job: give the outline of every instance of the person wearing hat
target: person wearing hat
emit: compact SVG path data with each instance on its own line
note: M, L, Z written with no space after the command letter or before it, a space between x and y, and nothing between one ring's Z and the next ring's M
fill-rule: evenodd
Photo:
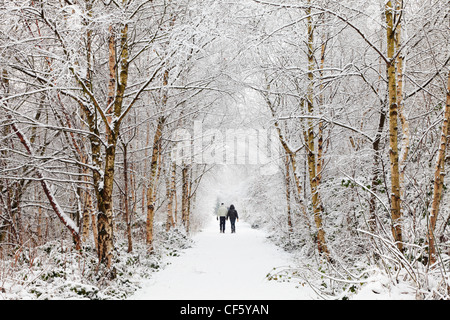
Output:
M225 222L227 218L227 216L228 210L224 204L225 203L221 203L221 205L218 209L217 212L217 216L216 220L219 220L220 218L220 233L224 233L225 231Z

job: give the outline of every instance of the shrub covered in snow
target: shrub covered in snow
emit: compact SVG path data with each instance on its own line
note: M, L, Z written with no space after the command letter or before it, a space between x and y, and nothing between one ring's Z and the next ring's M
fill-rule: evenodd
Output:
M134 249L131 253L127 253L127 243L123 240L117 242L114 258L113 278L106 278L99 269L98 260L95 249L88 245L84 246L81 252L75 251L71 242L52 241L34 249L24 248L18 249L13 257L2 261L0 280L0 299L21 300L34 300L85 299L92 300L125 299L139 288L143 279L151 278L152 274L164 268L168 262L167 257L178 256L180 251L189 247L192 241L182 229L173 229L169 232L160 232L154 252L150 255L145 244L138 242L134 242ZM156 229L162 231L162 226L158 225Z

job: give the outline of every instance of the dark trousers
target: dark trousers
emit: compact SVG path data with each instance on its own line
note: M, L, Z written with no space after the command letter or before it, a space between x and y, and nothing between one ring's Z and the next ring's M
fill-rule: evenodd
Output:
M225 232L225 225L226 217L222 217L221 215L220 220L220 232Z
M231 232L234 233L235 233L235 225L236 219L230 218L231 228Z

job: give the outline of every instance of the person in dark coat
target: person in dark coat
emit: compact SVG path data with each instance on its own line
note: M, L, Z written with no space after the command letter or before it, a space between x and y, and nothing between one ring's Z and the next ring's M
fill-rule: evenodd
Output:
M228 218L230 219L231 227L231 232L234 233L236 232L235 228L235 224L236 220L239 221L238 213L235 209L234 205L231 205L228 211L227 216L227 220Z

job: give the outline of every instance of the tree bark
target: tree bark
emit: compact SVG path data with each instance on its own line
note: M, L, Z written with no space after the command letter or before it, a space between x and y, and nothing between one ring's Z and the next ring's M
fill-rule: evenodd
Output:
M189 216L188 218L189 212L189 168L186 164L182 169L182 223L188 233L189 230Z
M287 153L285 156L285 186L286 200L287 216L287 220L288 230L289 234L293 233L293 227L291 213L291 184L289 159L289 155Z
M450 133L450 72L448 78L446 99L446 103L439 148L436 160L436 162L433 195L429 218L428 229L428 233L427 237L429 250L429 262L431 266L437 261L437 257L435 239L435 229L441 201L442 197L445 174L445 160L448 141L448 137Z
M129 62L128 42L128 25L124 24L121 31L120 58L120 64L119 81L114 81L110 79L110 83L115 82L117 84L113 101L107 101L107 114L113 113L114 117L107 116L105 123L107 136L107 146L105 152L105 161L103 177L97 173L97 183L94 182L96 189L98 208L98 217L97 221L98 229L98 250L99 262L105 264L107 269L111 269L114 245L113 240L114 236L113 231L113 191L115 167L116 148L120 127L120 121L118 120L122 115L123 98L127 87ZM111 56L115 56L115 43L112 48L109 42L109 53L111 62ZM110 69L110 77L115 77L116 71ZM99 151L100 146L92 146L100 155ZM115 38L111 37L110 41ZM113 69L117 70L117 66Z
M125 192L124 199L124 211L125 215L124 218L126 226L126 232L128 243L128 247L127 251L128 253L132 252L133 247L132 244L131 222L131 221L129 209L129 203L128 198L129 200L128 189L128 161L127 156L128 158L127 152L128 146L127 144L123 144L123 148L124 170L124 194Z
M385 14L387 26L387 54L388 58L387 69L388 85L389 107L389 136L390 148L389 153L390 161L391 183L391 208L392 230L393 237L398 249L403 252L401 217L402 219L401 208L401 193L400 186L399 163L398 136L398 103L397 78L395 52L395 37L396 33L395 22L395 8L392 4L392 1L388 1L385 6Z
M166 231L167 231L171 230L169 229L175 226L173 211L174 192L176 181L176 163L174 162L169 166L170 173L166 180L166 195L168 200L167 211Z
M156 195L158 170L158 166L160 157L162 150L162 134L166 118L162 116L159 117L156 131L154 137L153 147L151 161L151 170L149 178L149 185L147 191L147 211L146 234L146 243L147 243L149 252L153 252L153 230L155 207Z
M328 261L330 259L330 255L327 246L323 226L322 217L323 207L319 191L319 178L317 170L317 162L315 149L314 128L313 120L308 118L307 125L307 131L304 132L307 149L308 168L313 210L314 219L317 230L317 242L319 253L324 255ZM313 115L314 111L314 75L313 73L315 69L314 46L314 28L311 13L311 7L306 8L307 20L307 45L308 67L308 72L307 105L309 114ZM310 0L308 2L310 5Z
M380 145L382 132L383 132L386 120L386 112L382 109L380 113L378 128L377 133L374 140L372 144L373 156L372 176L371 185L371 190L374 192L370 194L369 207L369 219L368 223L372 232L376 232L376 199L375 194L381 181L380 174L380 156L381 158L380 149Z
M399 157L399 165L400 175L399 180L401 191L401 199L403 199L404 191L404 180L406 164L406 161L409 154L410 144L410 136L409 123L405 114L405 108L403 96L404 60L404 55L401 51L398 55L396 64L397 74L397 88L398 110L399 117L402 129L401 151ZM395 50L397 51L401 50L402 40L402 25L401 20L397 24L395 38ZM396 7L397 11L396 17L400 20L403 15L403 0L397 0Z

